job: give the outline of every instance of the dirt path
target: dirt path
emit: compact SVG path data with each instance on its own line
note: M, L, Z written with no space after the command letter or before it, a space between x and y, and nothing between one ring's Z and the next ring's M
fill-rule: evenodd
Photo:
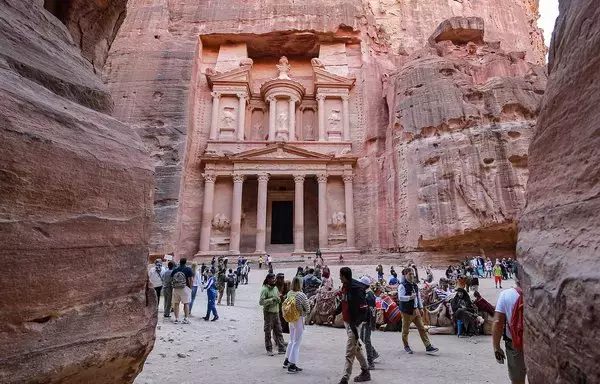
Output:
M259 289L266 271L254 269L250 275L250 284L238 287L235 307L218 306L220 320L216 322L206 322L200 318L206 313L206 292L199 292L194 305L192 322L188 325L177 324L164 320L161 309L157 330L155 347L147 360L143 371L136 380L136 384L200 383L313 383L320 384L337 383L341 377L343 369L346 336L344 330L321 326L307 326L300 349L300 366L305 370L298 374L288 374L281 367L283 356L270 357L265 354L262 312L258 304ZM381 356L372 375L372 383L394 383L400 381L438 383L508 383L506 367L495 362L492 351L490 335L459 339L455 336L441 335L431 335L432 343L441 350L438 356L426 355L416 330L411 330L409 339L415 355L406 355L403 350L400 333L374 332L372 337L374 345ZM491 279L480 279L482 295L495 304L499 290L495 290ZM374 266L352 266L355 278L366 272L375 276ZM295 267L275 270L285 273L287 279L295 273ZM332 268L336 286L339 285L339 267ZM360 369L356 362L353 373L358 374ZM442 275L442 271L435 271L436 280ZM385 266L386 276L390 266ZM513 284L507 282L505 289Z

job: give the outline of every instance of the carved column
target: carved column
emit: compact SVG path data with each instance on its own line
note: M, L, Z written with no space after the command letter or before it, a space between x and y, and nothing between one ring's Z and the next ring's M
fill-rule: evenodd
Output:
M354 248L355 244L355 226L354 217L353 194L353 175L344 175L343 179L345 187L345 194L346 228L347 246L353 248Z
M240 245L241 225L242 191L244 176L237 174L233 174L233 188L232 211L231 227L230 240L230 251L235 254L239 254Z
M209 251L211 231L213 215L213 210L214 190L216 178L215 174L205 173L203 176L205 181L204 198L202 210L202 216L200 240L199 249L201 252L205 252Z
M318 213L319 247L321 250L328 247L328 238L327 215L327 174L317 174L318 186Z
M343 140L345 141L349 141L350 139L349 112L349 95L342 95L341 98L342 98L343 110Z
M325 141L325 130L326 132L325 125L325 96L323 95L318 95L316 96L318 103L318 132L319 136L318 140L321 141Z
M295 130L296 122L295 111L297 98L293 96L291 96L289 102L289 109L288 113L289 119L289 128L288 130L289 134L288 141L296 141L296 135Z
M269 103L269 133L268 140L270 141L274 141L275 139L276 121L276 98L272 96L267 99Z
M238 115L238 124L237 137L240 141L244 140L245 120L246 109L246 105L247 93L245 92L241 92L237 94L239 100Z
M216 140L217 136L218 121L219 113L219 103L221 95L219 92L212 92L213 99L212 110L211 122L209 138L211 140Z
M267 197L269 174L260 174L258 177L258 190L257 209L256 244L256 253L265 253L266 249L266 223L267 201Z
M304 252L304 199L303 194L305 175L294 175L295 187L294 217L294 252Z

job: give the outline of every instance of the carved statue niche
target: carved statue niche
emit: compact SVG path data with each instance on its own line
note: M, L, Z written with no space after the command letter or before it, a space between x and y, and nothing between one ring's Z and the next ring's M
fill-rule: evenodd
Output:
M346 221L345 218L345 212L341 212L337 211L339 212L334 212L332 215L332 227L336 229L339 229L345 226Z
M340 130L341 114L340 110L336 109L332 109L330 116L328 118L329 123L329 127L331 131L336 131Z
M279 71L279 75L278 78L281 79L290 79L289 74L291 67L288 60L286 56L282 56L279 61L279 64L275 67L277 67Z
M222 110L221 117L219 124L219 138L226 140L232 139L235 137L235 133L237 129L237 109L230 105L225 105Z
M265 123L265 114L263 110L258 108L252 109L251 118L251 129L249 137L253 140L258 140L260 141L265 140L268 133L267 126Z
M223 109L222 126L224 128L228 128L235 129L236 116L235 115L235 109L231 107L226 107Z
M231 228L231 224L229 219L225 214L221 213L217 213L214 217L212 221L212 228L216 231L220 232L224 232Z

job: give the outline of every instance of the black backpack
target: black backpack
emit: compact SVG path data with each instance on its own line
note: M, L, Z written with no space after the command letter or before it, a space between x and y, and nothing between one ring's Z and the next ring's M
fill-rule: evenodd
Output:
M234 287L235 285L235 276L233 274L229 274L227 277L227 287Z

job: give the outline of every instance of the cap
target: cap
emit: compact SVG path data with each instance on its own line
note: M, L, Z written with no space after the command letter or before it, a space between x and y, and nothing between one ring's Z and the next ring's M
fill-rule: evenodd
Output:
M370 285L371 283L371 279L367 276L363 276L358 280L362 283L366 285Z

